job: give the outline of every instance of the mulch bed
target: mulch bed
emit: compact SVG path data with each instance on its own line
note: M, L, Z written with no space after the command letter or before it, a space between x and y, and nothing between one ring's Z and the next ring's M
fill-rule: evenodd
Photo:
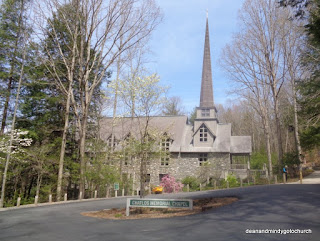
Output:
M199 213L204 212L211 209L216 208L230 204L239 200L235 197L225 197L223 198L212 198L200 199L194 200L193 205L193 210L186 209L162 208L130 208L130 215L128 218L126 215L126 208L118 209L115 208L98 211L90 212L86 212L80 213L84 216L87 216L97 218L118 220L135 219L163 218L192 215Z

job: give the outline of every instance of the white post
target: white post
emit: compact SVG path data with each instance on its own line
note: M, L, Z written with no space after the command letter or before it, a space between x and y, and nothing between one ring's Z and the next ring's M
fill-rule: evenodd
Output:
M240 182L240 187L243 187L243 179L241 177Z
M202 189L202 184L200 182L200 192Z
M66 203L67 199L67 193L65 193L64 196L64 200Z
M214 180L214 189L217 189L217 182L218 181Z
M191 191L190 190L190 187L188 183L187 185L187 192Z
M115 197L117 197L117 190L115 190Z
M122 189L122 196L126 196L124 195L125 193L125 189Z
M127 199L126 212L126 216L129 216L130 212L130 198Z
M21 198L22 197L18 197L17 200L17 207L19 207L20 206Z
M274 176L275 182L276 185L277 183L277 175Z
M137 196L139 196L139 189L137 187Z
M94 199L98 198L97 197L97 190L95 190L94 195Z
M80 191L79 196L79 200L83 199L82 198L82 191Z
M286 175L287 174L283 173L283 183L286 184Z
M49 194L49 203L52 203L52 194Z
M38 196L35 196L35 199L34 204L37 205L38 203Z

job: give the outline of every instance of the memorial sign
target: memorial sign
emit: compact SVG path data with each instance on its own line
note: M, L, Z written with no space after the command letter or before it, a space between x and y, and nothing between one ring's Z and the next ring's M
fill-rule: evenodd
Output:
M119 190L119 183L114 183L114 190Z
M159 208L182 208L193 209L193 200L189 199L138 199L128 198L127 201L126 212L126 216L129 216L130 207L140 207Z

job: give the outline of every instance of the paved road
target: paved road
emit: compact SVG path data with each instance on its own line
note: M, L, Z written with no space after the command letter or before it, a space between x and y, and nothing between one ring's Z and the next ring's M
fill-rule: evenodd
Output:
M320 184L320 171L314 171L314 172L303 178L302 183L303 184ZM300 181L295 181L297 182L291 182L287 184L300 184Z
M178 196L182 198L238 196L240 201L227 206L196 215L166 219L130 220L114 221L81 216L80 212L99 210L114 207L124 207L125 203L124 198L64 204L31 208L17 209L0 212L0 241L38 240L49 241L64 240L77 241L88 240L93 241L98 240L113 241L138 240L144 241L163 240L167 241L218 240L320 240L320 185L301 185L297 184L289 185L278 184L280 185L260 186L214 191L157 196L163 198L170 198ZM311 229L313 234L246 234L246 229Z
M320 171L314 171L314 172L307 176L308 177L303 178L303 184L320 184Z

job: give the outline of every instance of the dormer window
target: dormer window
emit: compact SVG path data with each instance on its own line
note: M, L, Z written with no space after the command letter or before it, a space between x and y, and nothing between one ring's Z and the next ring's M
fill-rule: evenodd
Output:
M208 130L206 126L204 125L203 124L200 128L200 142L207 142L208 140Z
M201 117L210 117L210 109L202 109L201 112Z

